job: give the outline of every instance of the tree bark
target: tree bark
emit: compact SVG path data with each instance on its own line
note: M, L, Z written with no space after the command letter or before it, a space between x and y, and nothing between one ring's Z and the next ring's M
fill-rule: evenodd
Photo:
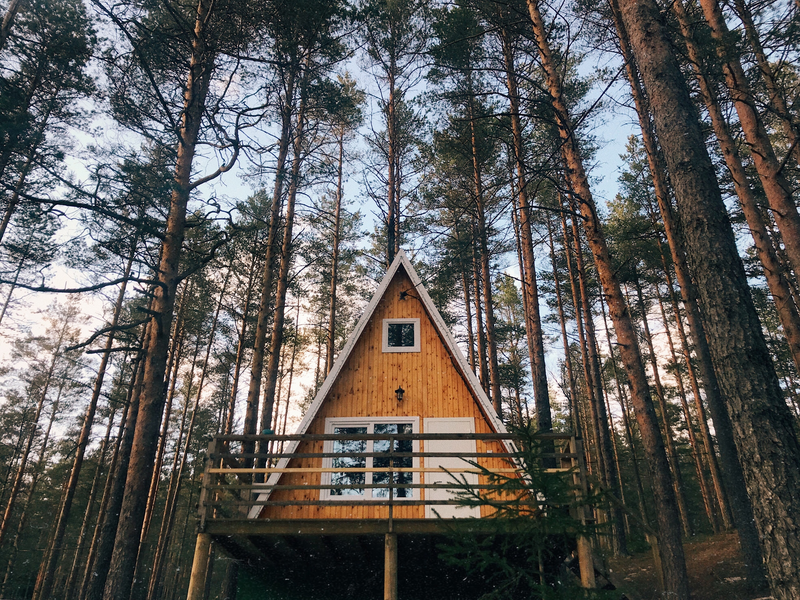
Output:
M726 85L733 101L740 123L763 188L781 234L794 273L800 273L800 215L792 195L792 186L783 174L765 126L758 112L755 98L750 87L738 56L727 44L729 33L719 6L716 0L700 0L699 2L716 44L717 55L721 62Z
M697 289L689 272L682 235L678 230L669 196L663 155L658 149L650 116L650 106L640 82L638 68L617 0L613 0L611 4L614 14L627 71L641 126L642 135L655 188L658 206L674 265L698 361L703 387L714 424L720 451L720 459L731 508L736 521L749 579L757 589L763 587L764 578L758 534L755 527L751 504L747 493L743 474L734 442L733 431L724 401L721 394L697 300L698 296Z
M663 387L661 382L659 369L648 321L648 315L643 296L641 285L638 274L634 274L634 284L641 314L644 337L648 347L654 382L662 419L663 433L666 442L667 454L673 474L673 479L677 501L684 533L688 538L694 535L689 516L685 495L685 487L675 445L673 429L669 417L668 407Z
M577 281L576 268L573 264L572 244L567 224L565 213L561 211L561 221L564 239L563 245L568 268L573 305L578 336L588 403L592 409L591 427L583 430L591 432L594 443L585 445L594 450L595 457L594 461L587 461L588 464L595 463L601 482L605 483L607 478L604 463L601 457L600 435L596 409L595 389L588 353L585 330L583 322L583 310ZM581 414L576 395L575 407L577 414Z
M176 291L179 281L179 264L185 231L186 212L192 186L191 182L192 166L215 56L204 43L205 27L213 5L205 0L201 0L198 6L180 128L173 190L164 238L162 244L157 278L159 283L155 288L151 307L153 316L147 325L150 332L144 358L142 390L119 524L104 596L109 600L126 600L130 596L147 500L140 492L149 485L165 401L164 380Z
M597 440L599 447L598 452L601 458L605 477L604 484L611 493L622 501L622 497L614 455L613 442L611 438L612 433L609 427L609 416L606 411L602 379L594 321L586 283L587 277L584 263L577 218L574 214L572 220L573 242L575 246L575 253L580 296L583 310L589 363L591 375L591 385L595 388L591 397L594 403L592 409L595 414L599 436ZM611 510L613 530L613 550L616 555L628 555L625 533L623 512L615 505Z
M795 124L787 104L786 98L777 81L773 70L760 39L751 11L744 0L734 0L734 8L744 27L746 36L755 56L763 80L768 92L771 110L779 117L784 134L793 152L795 160L800 164L800 148L798 144L798 136Z
M531 226L531 209L529 205L527 190L527 179L524 156L524 145L519 106L519 96L512 44L509 31L503 26L500 31L502 44L513 139L514 158L516 163L517 189L516 199L519 209L519 223L522 260L522 284L525 301L526 329L531 367L531 373L536 411L538 431L547 432L552 429L552 420L544 352L543 332L539 307L539 294L536 279L535 260Z
M50 598L56 567L61 555L62 545L67 523L76 491L86 449L90 438L96 410L115 337L115 331L122 308L127 285L127 280L131 271L137 245L137 236L132 242L124 272L124 280L121 286L114 306L109 333L95 380L91 398L85 414L74 457L62 504L57 517L51 551L45 555L40 570L33 598L45 600Z
M478 242L484 308L486 319L486 339L488 354L488 366L491 397L496 413L502 416L502 397L500 387L494 312L492 293L492 283L486 224L485 203L481 169L478 160L478 145L475 127L475 118L471 101L469 109L473 174L473 181L476 204L477 243Z
M105 435L98 452L97 465L92 482L81 525L71 566L64 585L63 597L68 599L75 598L75 587L77 580L87 533L89 529L95 502L100 484L109 444L114 419L116 415L116 406L109 416ZM119 444L115 445L115 452ZM123 430L120 430L120 438Z
M232 270L232 265L228 266L220 291L216 309L213 317L199 382L188 430L185 437L184 448L182 458L174 480L169 487L162 522L160 529L149 582L147 596L148 600L155 598L158 584L162 579L163 557L171 536L171 529L180 486L181 478L186 462L206 377L208 371L210 356L213 346L220 313ZM194 366L188 380L191 389ZM180 439L176 445L176 461L180 444ZM170 474L175 475L175 463Z
M301 95L295 129L294 152L284 223L284 228L274 311L274 318L261 416L261 431L268 429L271 424L279 369L280 351L283 341L283 329L285 317L286 298L288 289L290 268L292 260L293 242L293 230L295 211L295 202L300 182L300 171L303 160L304 142L305 138L304 131L306 118L307 86L310 75L307 64L301 87Z
M108 576L125 490L126 479L134 440L140 399L142 392L144 377L144 351L148 344L149 327L143 327L139 353L132 375L127 404L127 410L120 427L125 426L118 452L115 453L116 465L112 462L98 518L98 525L92 541L79 597L83 600L101 600Z
M697 116L666 31L659 8L652 0L621 0L622 15L649 97L657 131L674 187L688 252L710 333L709 342L726 402L757 526L762 536L762 545L773 595L779 600L800 596L800 542L796 517L800 512L800 446L791 424L792 418L784 401L749 291L747 279L699 126Z
M338 140L338 151L336 205L335 209L333 237L331 253L332 264L331 268L330 297L328 321L328 335L326 347L325 376L329 374L334 362L335 346L335 338L337 298L338 270L342 203L343 195L343 169L344 147L344 128L342 128Z
M476 351L478 359L479 377L483 390L489 393L489 381L484 328L483 321L480 289L481 291L481 273L479 264L479 254L475 247L477 235L474 235L471 241L472 249L472 257L473 279L475 311L476 329ZM476 232L477 226L473 219L473 232Z
M701 449L696 439L694 428L686 396L685 388L668 322L667 316L660 293L657 288L656 295L664 326L670 352L671 361L675 368L674 376L678 387L678 393L686 424L697 477L703 502L707 517L714 533L719 533L720 528L712 502L704 469Z
M723 528L729 531L733 526L727 496L724 488L715 450L711 440L710 431L703 404L699 386L692 361L689 345L672 281L662 246L661 241L658 243L668 291L681 343L682 350L694 398L698 421L711 475ZM739 460L734 455L737 465ZM763 581L763 572L761 577Z
M720 459L731 510L734 514L749 580L757 588L765 587L761 556L761 549L749 497L746 492L744 477L734 442L733 431L725 404L721 394L697 300L697 290L690 274L685 252L683 239L678 230L669 197L663 157L656 146L655 135L650 117L650 107L639 80L639 72L616 0L611 4L614 11L620 43L642 131L642 138L656 191L656 199L675 268L688 323L698 360L700 375L720 448Z
M644 503L644 492L639 469L635 446L629 420L628 411L624 390L624 384L621 383L613 348L612 341L606 315L605 306L601 295L601 312L610 353L618 397L618 401L620 406L626 442L632 457L632 464L637 494L638 506L641 520L645 523L649 522ZM609 407L609 414L612 412Z
M568 177L578 198L587 238L620 344L621 354L632 388L632 398L644 445L653 476L653 493L658 522L659 540L665 587L678 600L688 599L690 595L680 532L676 526L679 517L672 488L667 459L659 431L636 334L615 273L584 168L580 152L566 105L562 97L562 82L546 38L546 29L536 0L528 0L527 3L561 139Z
M257 258L256 252L253 252L250 267L248 271L248 281L244 304L242 312L242 322L237 334L238 338L236 356L226 417L223 430L224 435L231 435L233 430L233 424L235 416L236 403L242 365L244 358L247 324L255 281L255 266ZM224 443L227 449L229 441Z
M574 436L578 438L582 437L579 416L579 410L577 404L577 391L566 327L566 321L561 294L560 279L556 264L555 248L551 220L547 219L548 234L550 249L550 257L554 282L554 287L562 339L564 350L564 360L567 371L569 394L568 398L570 409L572 425L572 429Z
M251 360L250 379L246 403L243 431L245 435L256 434L259 404L266 346L268 319L272 312L270 305L273 281L273 265L280 221L285 173L285 166L290 146L290 137L294 107L294 90L298 66L293 63L286 77L286 86L281 114L282 125L278 151L275 180L266 245L265 261L262 279L260 303L257 317L253 351ZM247 441L242 443L242 452L251 454L255 449L254 442ZM253 464L252 459L244 459L244 465L250 468Z
M693 36L693 28L681 3L676 1L673 5L673 11L678 19L687 48L688 53L694 67L702 96L727 167L731 175L735 191L748 224L772 296L796 367L800 370L800 318L780 262L761 215L757 201L751 188L735 142L726 123L714 89L701 69L701 57Z

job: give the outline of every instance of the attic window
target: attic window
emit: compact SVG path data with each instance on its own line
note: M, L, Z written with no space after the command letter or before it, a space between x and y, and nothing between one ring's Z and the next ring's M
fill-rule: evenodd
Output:
M420 352L420 319L415 318L413 319L384 319L383 324L382 347L382 352Z

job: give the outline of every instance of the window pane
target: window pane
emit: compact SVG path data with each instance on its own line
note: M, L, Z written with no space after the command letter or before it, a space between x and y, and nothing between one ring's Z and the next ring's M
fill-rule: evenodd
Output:
M413 473L407 472L402 473L377 472L372 475L374 484L389 484L389 482L404 484L411 484L413 480ZM383 423L374 425L374 434L413 434L413 426L409 423ZM386 458L375 456L373 460L373 468L386 468L390 466L409 468L413 466L413 457L402 457ZM413 452L412 440L394 440L394 452ZM372 446L375 453L382 452L389 453L389 440L376 440ZM393 497L402 498L413 497L413 488L395 488ZM373 489L373 497L389 498L389 487Z
M388 336L387 343L389 347L414 347L415 343L414 327L414 323L388 323Z
M333 452L346 455L339 457L334 457L332 461L333 468L366 468L366 457L346 456L349 454L366 452L367 442L363 440L335 440L333 444ZM366 473L362 472L358 473L347 472L335 473L331 473L331 485L353 486L353 488L335 489L330 490L330 496L364 496L365 489L356 487L366 483ZM339 435L355 435L367 433L367 426L362 427L335 427L333 433Z

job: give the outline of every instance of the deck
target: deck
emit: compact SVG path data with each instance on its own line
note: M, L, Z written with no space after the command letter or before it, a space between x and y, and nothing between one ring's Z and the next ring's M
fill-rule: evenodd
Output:
M504 478L527 479L519 460L519 450L531 441L507 434L341 434L241 436L215 436L209 444L198 508L198 578L206 579L201 559L211 541L231 556L265 572L276 573L306 582L313 578L340 577L346 570L377 570L391 580L384 582L384 597L396 598L398 556L413 555L419 564L436 563L437 545L454 531L479 535L496 531L497 518L449 518L492 515L493 505L513 501L519 510L535 515L541 508L533 491L521 485L514 499L501 489ZM544 471L562 473L573 480L577 494L587 486L580 441L568 434L544 434L535 436L540 464ZM329 514L357 514L358 518L329 518ZM196 583L194 568L189 598ZM320 514L321 518L306 518L310 514ZM322 451L308 452L310 446ZM386 590L394 586L394 596Z

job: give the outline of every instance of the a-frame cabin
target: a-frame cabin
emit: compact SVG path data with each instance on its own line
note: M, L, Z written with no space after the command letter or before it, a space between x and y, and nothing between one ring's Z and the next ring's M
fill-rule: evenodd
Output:
M513 443L404 252L399 252L294 435L282 437L278 447L278 436L260 436L260 457L234 455L229 445L245 436L216 439L210 450L200 505L200 528L189 599L206 576L204 558L212 538L230 554L260 567L266 598L355 597L353 589L375 598L382 588L385 599L397 599L399 578L402 597L477 598L475 583L448 571L436 561L437 545L454 525L470 531L480 531L480 518L491 515L490 506L465 506L454 498L453 479L479 489L488 483L473 464L495 472L514 473ZM235 504L224 500L231 489L238 490Z
M469 367L407 257L402 250L392 264L298 428L298 434L400 434L435 433L494 434L507 433L479 382ZM386 498L389 488L310 490L277 490L269 496L276 501L353 500L359 495L365 501L359 504L325 505L266 506L251 512L251 516L272 519L388 519L388 508L369 501ZM346 486L348 473L274 473L269 484L303 486L338 482ZM436 511L430 506L402 504L394 507L394 519L435 518L446 513L480 516L474 510L442 505ZM466 439L444 441L449 452L478 453L505 453L503 442ZM291 443L287 453L336 453L342 443L318 440ZM329 468L349 461L331 458L281 459L278 467ZM461 459L429 459L426 464L416 464L417 469L461 468L466 466ZM388 475L369 471L363 474L353 473L349 483L376 484ZM388 450L385 442L377 448L373 440L354 440L351 444L366 453ZM484 457L477 462L491 470L509 466L502 458ZM421 500L426 490L399 488L405 499ZM414 475L415 483L424 483L426 472L397 474L402 483L413 483L406 476ZM379 457L366 457L365 462L352 467L381 468L374 461ZM428 440L428 452L438 443ZM400 467L414 468L410 462ZM428 472L428 481L435 472Z

